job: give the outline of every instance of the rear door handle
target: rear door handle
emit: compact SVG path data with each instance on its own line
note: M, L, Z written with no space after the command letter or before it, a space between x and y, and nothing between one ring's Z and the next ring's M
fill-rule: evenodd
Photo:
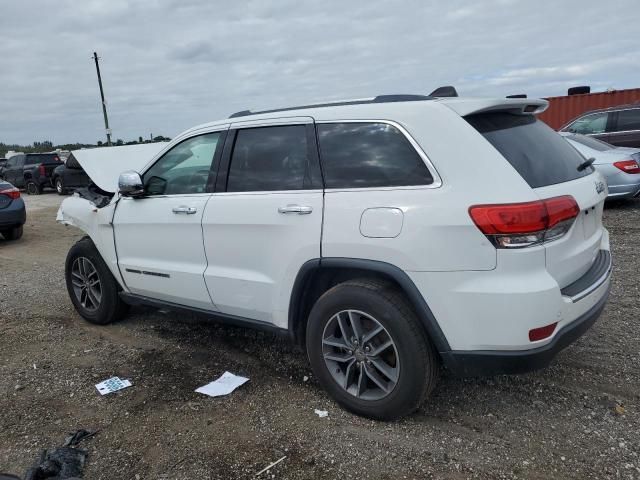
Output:
M197 208L193 207L182 206L178 207L174 207L172 210L174 214L194 214L197 212Z
M293 214L304 215L312 213L313 209L311 206L293 205L289 205L278 208L278 212L282 214Z

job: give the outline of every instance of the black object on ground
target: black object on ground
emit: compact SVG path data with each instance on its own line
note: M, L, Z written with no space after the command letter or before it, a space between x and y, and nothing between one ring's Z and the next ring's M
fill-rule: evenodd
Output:
M74 446L78 445L83 439L89 438L97 434L100 430L90 430L80 429L66 437L64 442L63 447Z
M75 447L83 440L92 437L100 431L80 429L68 435L65 439L63 446L52 450L42 450L37 463L26 472L24 480L76 480L83 478L83 470L88 453L86 451ZM0 473L0 480L20 480L18 476Z
M84 465L87 457L87 451L71 447L60 447L53 450L47 451L43 451L38 464L28 470L24 480L68 480L82 478Z

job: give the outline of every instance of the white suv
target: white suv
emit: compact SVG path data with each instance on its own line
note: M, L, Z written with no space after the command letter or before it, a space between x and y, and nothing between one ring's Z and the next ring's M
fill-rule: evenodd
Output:
M89 235L71 248L66 263L67 288L75 308L89 322L105 324L120 318L132 303L200 312L230 323L285 333L305 347L318 382L344 407L359 414L380 419L396 418L414 411L434 387L440 364L457 376L514 373L545 367L559 351L586 331L601 312L608 296L611 265L608 236L600 221L607 190L602 178L568 143L534 116L548 106L544 100L438 98L403 95L259 112L245 112L183 132L154 157L140 155L110 164L85 162L83 166L96 185L63 202L58 215L60 222L76 225ZM126 163L135 170L119 175L113 166Z

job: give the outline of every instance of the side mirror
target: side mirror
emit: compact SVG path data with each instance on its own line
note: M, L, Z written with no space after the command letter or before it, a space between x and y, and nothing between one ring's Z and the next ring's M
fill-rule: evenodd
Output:
M118 182L118 190L121 195L127 197L140 197L144 195L144 186L139 173L131 170L132 171L126 171L120 174Z

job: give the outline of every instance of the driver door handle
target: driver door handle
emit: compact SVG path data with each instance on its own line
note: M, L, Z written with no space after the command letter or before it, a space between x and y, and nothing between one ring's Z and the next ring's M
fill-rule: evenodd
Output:
M174 207L172 210L174 214L194 214L197 212L197 208L193 207L182 206L178 207Z
M311 206L293 205L289 205L278 208L278 212L282 214L293 214L304 215L312 213L313 209Z

